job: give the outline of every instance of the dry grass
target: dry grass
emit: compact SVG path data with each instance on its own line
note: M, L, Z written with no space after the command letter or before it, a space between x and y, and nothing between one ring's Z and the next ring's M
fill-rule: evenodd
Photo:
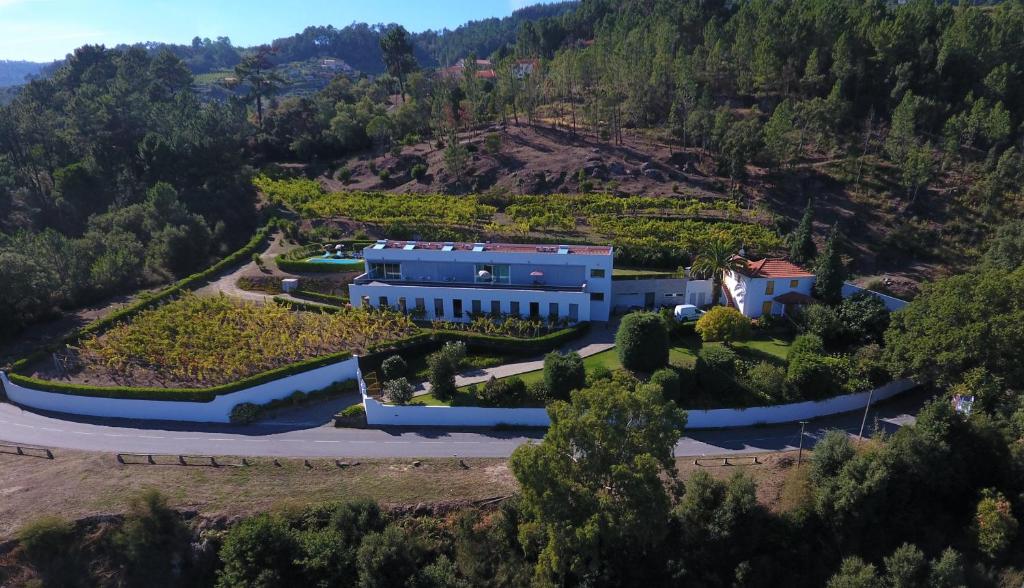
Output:
M166 495L175 508L197 511L207 517L238 517L269 510L290 508L321 501L371 498L387 506L460 503L508 495L516 491L516 483L504 459L464 459L469 468L463 468L457 459L362 459L358 465L340 469L331 459L310 459L311 469L300 459L280 459L277 467L270 458L250 459L250 467L223 467L163 465L120 465L113 454L56 450L54 460L0 454L0 540L10 538L23 524L46 514L72 519L124 511L128 498L144 489L154 488ZM787 479L796 455L791 452L759 455L760 465L720 465L710 460L697 467L691 458L679 458L676 463L683 481L699 468L719 479L726 479L737 471L745 471L757 481L759 500L773 509L785 504ZM223 458L221 463L237 463L239 459ZM731 461L747 463L749 459Z

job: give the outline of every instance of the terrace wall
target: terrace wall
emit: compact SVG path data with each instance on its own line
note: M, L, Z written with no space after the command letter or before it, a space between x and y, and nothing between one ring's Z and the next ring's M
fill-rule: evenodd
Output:
M0 372L0 378L9 400L14 403L35 409L88 416L196 422L229 423L232 408L241 403L262 404L287 397L295 391L310 392L322 389L334 383L358 378L358 357L352 356L342 361L259 384L234 392L218 395L208 402L111 398L78 395L40 390L11 382L5 372Z
M890 398L917 386L912 380L905 379L891 382L874 390L839 396L820 401L811 401L781 405L736 409L688 410L687 429L730 428L791 422L843 413L863 409L871 393L872 404ZM459 427L492 427L498 425L533 426L545 427L551 424L545 408L502 408L388 405L366 395L364 385L360 381L368 425L377 426L436 426Z
M866 289L847 282L842 285L841 294L844 299L861 292L867 292L883 301L887 309L891 312L899 310L907 305L907 301L872 290Z

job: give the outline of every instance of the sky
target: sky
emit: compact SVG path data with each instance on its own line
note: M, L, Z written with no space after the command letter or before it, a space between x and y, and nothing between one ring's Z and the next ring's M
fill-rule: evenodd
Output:
M214 38L227 35L235 45L250 46L297 33L311 25L333 25L340 28L353 22L382 23L397 22L413 32L429 29L453 28L469 20L508 16L514 9L548 0L130 0L0 0L0 59L46 62L61 58L83 44L115 44L148 41L188 44L194 36Z

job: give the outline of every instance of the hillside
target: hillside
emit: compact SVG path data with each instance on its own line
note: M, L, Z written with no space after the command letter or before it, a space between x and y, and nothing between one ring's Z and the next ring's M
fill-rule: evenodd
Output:
M26 82L26 76L31 76L38 75L47 64L25 61L0 60L0 88L20 85Z

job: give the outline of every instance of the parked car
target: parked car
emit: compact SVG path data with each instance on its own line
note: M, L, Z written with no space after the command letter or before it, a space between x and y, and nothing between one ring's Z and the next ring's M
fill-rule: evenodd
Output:
M676 320L680 322L699 319L705 312L699 309L696 305L684 304L675 306L674 311L674 316Z

